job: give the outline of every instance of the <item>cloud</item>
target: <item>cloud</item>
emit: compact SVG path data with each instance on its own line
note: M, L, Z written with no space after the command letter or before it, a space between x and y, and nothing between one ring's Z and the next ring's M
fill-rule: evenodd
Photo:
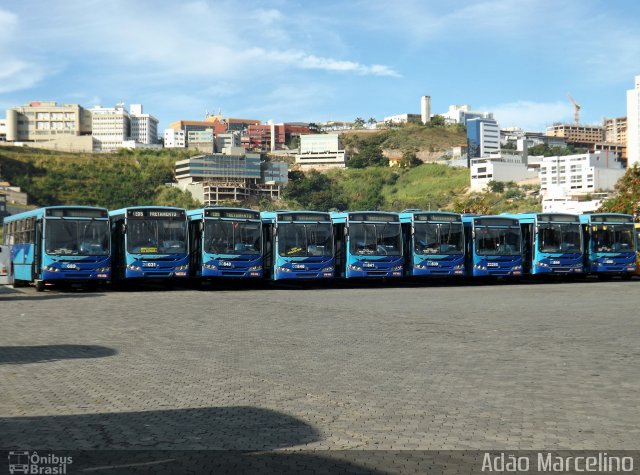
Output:
M19 16L12 12L0 9L0 57L2 58L0 68L0 94L8 93L30 88L40 83L47 76L56 72L56 68L44 62L39 61L22 52L18 40L18 33L21 29Z
M527 101L518 101L480 108L484 110L492 111L501 128L519 127L527 131L545 131L547 126L551 125L555 122L566 122L572 120L573 114L573 109L567 101L559 101L546 103Z

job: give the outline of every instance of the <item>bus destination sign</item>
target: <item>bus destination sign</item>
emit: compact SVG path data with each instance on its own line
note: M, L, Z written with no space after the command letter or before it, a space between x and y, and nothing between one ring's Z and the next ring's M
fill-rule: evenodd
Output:
M519 226L518 220L509 218L495 217L488 218L475 218L475 226L499 226L504 227L515 226Z
M398 222L399 220L398 215L389 213L349 213L349 221L357 221L380 222Z
M428 213L414 214L414 219L417 221L423 221L446 222L461 222L461 217L456 214L450 214Z
M634 219L630 216L620 215L591 215L591 223L632 223Z
M205 209L205 217L218 218L245 219L260 219L259 212L255 211L241 210L212 209L211 209Z
M52 217L95 218L108 218L108 213L106 209L94 208L51 208L46 210L46 216Z
M176 219L185 218L185 210L160 209L156 209L150 208L148 209L131 209L127 210L127 218L142 218L165 219Z
M284 221L289 222L295 221L330 222L330 215L326 213L289 213L287 214L282 214L278 216L278 220L282 222Z
M543 222L554 222L575 223L579 223L580 219L578 215L562 214L538 214L538 222L542 223Z

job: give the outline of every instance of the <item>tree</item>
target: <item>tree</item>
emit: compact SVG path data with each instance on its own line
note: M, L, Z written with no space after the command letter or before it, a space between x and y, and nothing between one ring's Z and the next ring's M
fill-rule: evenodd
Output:
M422 164L421 160L417 158L416 151L415 149L411 150L407 150L403 152L402 158L400 162L400 167L409 168L417 166Z
M640 167L636 163L633 167L628 168L624 176L620 179L616 185L616 195L604 203L601 209L603 211L631 214L638 217L640 213Z
M505 190L505 183L492 180L487 183L487 187L491 192L496 193L503 193Z
M282 192L286 199L294 201L306 208L324 211L334 208L337 209L345 209L347 205L342 195L342 191L337 183L328 176L315 170L311 170L308 174L298 177L294 180L289 182Z
M354 120L353 125L353 127L356 129L362 129L365 124L364 118L358 117Z
M442 127L446 125L446 123L444 117L440 115L434 115L430 120L427 125L431 127Z
M159 206L173 206L188 209L194 209L199 207L202 205L199 201L194 199L191 193L172 186L162 186L158 188L158 192L153 203Z
M368 124L373 125L377 123L377 119L373 117L370 117L367 122Z

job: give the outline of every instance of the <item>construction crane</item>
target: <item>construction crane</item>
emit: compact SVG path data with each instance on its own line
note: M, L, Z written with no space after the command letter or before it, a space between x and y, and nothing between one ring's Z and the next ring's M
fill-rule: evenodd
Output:
M579 120L580 110L581 106L577 102L570 94L566 94L573 105L574 109L574 116L575 126L579 125Z

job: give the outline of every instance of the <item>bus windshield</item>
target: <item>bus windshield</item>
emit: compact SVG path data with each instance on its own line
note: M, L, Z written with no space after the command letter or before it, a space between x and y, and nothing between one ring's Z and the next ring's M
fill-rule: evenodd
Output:
M519 255L521 252L521 236L519 227L494 227L476 226L475 231L476 254L481 255Z
M280 223L278 229L278 251L281 256L290 257L333 256L333 250L332 227L330 223L311 223L307 224L299 223Z
M400 224L380 223L355 223L349 225L350 247L350 252L354 255L401 255L401 231Z
M204 249L206 253L221 254L242 254L259 255L261 251L261 226L259 222L234 221L226 221L214 219L206 219L204 233Z
M619 224L613 225L602 224L604 225L593 225L592 241L594 252L630 252L634 251L634 229L632 225Z
M464 245L463 236L463 228L461 223L416 223L414 227L414 248L416 254L462 254Z
M45 230L45 252L50 255L69 255L84 256L109 255L109 225L107 220L99 220L53 219L47 219Z
M179 221L156 219L129 219L127 225L127 249L129 253L144 254L182 254L186 253L186 221Z
M579 224L560 224L554 223L552 224L541 224L538 228L538 244L540 252L555 253L581 253L581 229Z

